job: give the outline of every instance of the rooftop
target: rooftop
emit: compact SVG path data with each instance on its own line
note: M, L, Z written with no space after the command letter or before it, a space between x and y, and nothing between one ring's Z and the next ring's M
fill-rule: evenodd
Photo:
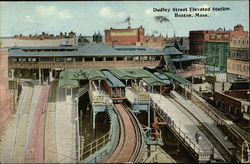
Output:
M167 46L163 49L161 50L157 50L150 48L146 46L120 46L122 45L117 46L113 46L101 43L96 43L98 44L89 44L85 46L65 46L43 47L9 47L9 56L13 57L16 56L22 57L31 56L47 57L56 56L60 57L63 56L126 56L130 55L132 56L141 55L145 56L154 55L175 55L182 54L182 53L172 46ZM59 50L57 51L52 51L53 50ZM27 51L27 50L31 50L32 51ZM63 51L58 51L61 50Z

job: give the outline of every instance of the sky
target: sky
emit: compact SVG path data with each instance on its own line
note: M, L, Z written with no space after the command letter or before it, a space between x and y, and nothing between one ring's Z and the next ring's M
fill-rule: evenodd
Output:
M128 23L122 23L128 16L131 17L131 28L138 28L141 24L145 29L145 35L155 33L156 36L160 34L172 37L175 30L176 36L188 36L190 30L215 30L220 28L228 30L233 28L236 24L242 24L245 31L249 31L249 1L164 1L114 1L80 1L72 1L74 2L66 1L61 2L51 1L43 2L39 1L29 2L22 1L24 2L13 1L15 2L2 1L0 4L0 37L7 37L21 34L26 35L33 34L40 34L44 32L51 34L56 34L73 31L84 36L93 34L99 31L103 35L105 29L114 28L128 28ZM199 17L185 18L175 17L176 12L172 12L173 8L191 8L189 7L202 8L211 8L210 11L202 11L192 12L188 11L178 12L178 14L190 14L194 15L196 13L205 14L209 17ZM169 22L161 23L155 21L153 17L159 15L166 16L169 20ZM212 11L212 7L229 7L231 10L221 11ZM170 9L170 12L153 12L153 8L161 8Z

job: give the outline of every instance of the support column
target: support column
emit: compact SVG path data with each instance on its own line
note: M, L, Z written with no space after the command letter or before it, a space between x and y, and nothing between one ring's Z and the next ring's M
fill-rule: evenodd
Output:
M39 86L41 86L41 69L39 67Z
M99 93L100 91L100 84L101 80L98 80L98 81Z
M14 71L16 70L12 69L11 70L11 79L14 80Z
M51 68L49 71L49 82L52 82L53 80L52 74L53 70Z

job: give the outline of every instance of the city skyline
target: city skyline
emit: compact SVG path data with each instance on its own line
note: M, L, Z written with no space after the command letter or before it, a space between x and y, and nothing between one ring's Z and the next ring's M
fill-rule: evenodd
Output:
M137 28L142 25L145 29L145 35L154 33L158 35L160 34L172 37L175 30L176 36L189 36L189 31L196 30L215 30L219 28L229 30L233 30L233 27L238 24L242 24L245 31L249 31L249 2L247 1L192 1L188 1L184 3L180 1L166 1L152 2L146 1L142 2L134 1L105 2L101 1L83 2L65 2L1 2L0 8L1 10L1 24L0 37L8 37L21 34L26 35L33 34L40 34L44 32L51 34L58 34L61 32L70 32L71 30L77 33L77 35L92 35L96 32L100 31L103 35L105 29L116 28L128 28L128 23L123 21L128 17L131 18L130 23L132 28ZM154 17L159 15L166 16L169 20L169 22L163 23L159 23L154 20ZM216 11L214 8L229 8L229 10ZM203 11L191 11L190 8L196 8ZM197 14L207 15L204 17L197 17ZM174 8L179 10L177 12ZM186 17L179 17L180 15ZM194 17L187 17L192 15Z

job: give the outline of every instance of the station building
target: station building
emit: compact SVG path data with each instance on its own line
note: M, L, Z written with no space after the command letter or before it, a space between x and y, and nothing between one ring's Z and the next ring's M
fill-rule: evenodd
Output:
M101 68L124 67L158 67L166 69L166 71L182 75L187 74L183 77L187 77L204 74L204 69L199 69L204 67L203 57L196 56L184 55L172 45L168 45L164 48L160 50L153 49L145 46L133 46L119 45L113 46L99 43L97 44L91 44L84 46L68 46L46 47L13 47L9 48L9 69L17 69L13 74L13 71L11 76L17 76L19 71L23 72L21 76L27 76L38 79L38 78L43 81L46 77L50 77L50 79L60 70L67 68ZM187 72L191 72L188 75Z

